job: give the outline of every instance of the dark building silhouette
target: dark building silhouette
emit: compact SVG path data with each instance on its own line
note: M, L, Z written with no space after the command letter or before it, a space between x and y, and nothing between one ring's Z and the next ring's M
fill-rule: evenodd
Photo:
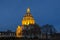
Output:
M0 37L15 37L16 33L15 35L15 32L10 31L12 30L6 30L8 31L4 31L0 32Z

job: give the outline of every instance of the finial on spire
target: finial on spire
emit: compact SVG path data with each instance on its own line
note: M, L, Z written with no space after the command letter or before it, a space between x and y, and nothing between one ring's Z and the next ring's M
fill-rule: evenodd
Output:
M27 13L30 13L30 8L27 8Z

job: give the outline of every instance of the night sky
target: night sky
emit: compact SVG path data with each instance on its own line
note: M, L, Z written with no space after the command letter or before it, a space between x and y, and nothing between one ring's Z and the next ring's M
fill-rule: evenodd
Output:
M0 0L0 31L4 31L9 30L15 31L18 25L21 25L21 22L23 17L26 12L26 10L29 6L31 10L31 13L33 16L37 24L39 24L41 26L46 24L50 24L54 26L59 33L60 31L60 0Z

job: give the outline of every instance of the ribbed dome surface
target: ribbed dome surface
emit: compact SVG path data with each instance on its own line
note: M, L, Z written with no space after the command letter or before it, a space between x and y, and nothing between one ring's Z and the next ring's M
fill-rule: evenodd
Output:
M24 16L22 20L22 25L27 25L36 23L35 22L35 21L33 17L30 12L30 7L29 9L28 7L27 12Z

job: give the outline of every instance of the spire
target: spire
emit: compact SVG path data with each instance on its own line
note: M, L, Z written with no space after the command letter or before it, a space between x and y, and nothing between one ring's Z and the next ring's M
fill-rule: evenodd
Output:
M27 13L30 13L30 8L27 8Z

